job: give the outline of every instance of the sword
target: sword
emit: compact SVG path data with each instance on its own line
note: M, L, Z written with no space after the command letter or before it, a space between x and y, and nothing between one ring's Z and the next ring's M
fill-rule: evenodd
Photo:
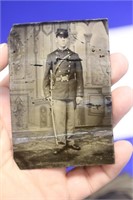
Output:
M50 102L51 110L52 120L54 133L56 145L58 145L57 132L56 131L55 120L54 116L53 103L52 95L53 85L53 74L51 69L50 71L50 84L51 98Z

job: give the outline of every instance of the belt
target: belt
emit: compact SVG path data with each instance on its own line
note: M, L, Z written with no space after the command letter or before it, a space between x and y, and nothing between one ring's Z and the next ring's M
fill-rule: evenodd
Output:
M56 77L56 81L59 82L66 82L72 79L75 79L74 76L70 77L67 75L63 76L61 75L60 77Z

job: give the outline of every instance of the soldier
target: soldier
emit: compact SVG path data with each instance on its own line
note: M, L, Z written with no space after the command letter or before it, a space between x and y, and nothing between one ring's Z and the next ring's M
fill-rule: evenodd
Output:
M58 48L47 56L46 67L43 84L44 94L47 100L51 101L50 84L50 70L52 70L53 78L53 83L52 96L53 104L54 118L57 135L58 143L58 149L54 152L55 154L59 152L67 147L69 147L76 150L80 150L80 147L71 139L71 135L73 135L75 127L74 118L76 104L78 104L82 101L83 93L83 76L81 60L78 55L78 54L72 51L68 48L68 43L69 39L68 34L68 30L64 29L57 29L56 36L56 40Z

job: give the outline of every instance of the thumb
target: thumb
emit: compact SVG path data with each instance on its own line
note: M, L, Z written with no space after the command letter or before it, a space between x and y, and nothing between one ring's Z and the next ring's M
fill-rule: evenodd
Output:
M4 123L1 117L0 118L0 166L2 166L8 161L13 158L12 147L11 140L9 136L8 131L7 131Z

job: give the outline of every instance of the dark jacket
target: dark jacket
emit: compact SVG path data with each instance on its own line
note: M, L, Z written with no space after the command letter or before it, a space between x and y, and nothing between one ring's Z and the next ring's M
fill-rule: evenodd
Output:
M45 71L43 84L44 94L46 98L50 96L50 70L54 71L53 72L53 77L54 83L52 93L52 97L53 99L68 100L75 100L76 97L83 97L83 74L81 60L77 54L69 49L63 50L63 51L58 49L54 51L47 56L46 67Z

